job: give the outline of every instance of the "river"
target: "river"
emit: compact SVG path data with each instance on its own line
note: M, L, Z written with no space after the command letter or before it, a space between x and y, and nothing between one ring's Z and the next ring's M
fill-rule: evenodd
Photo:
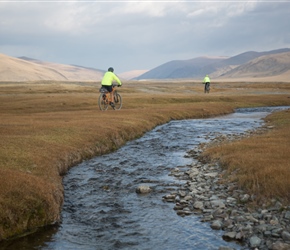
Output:
M212 230L208 223L201 222L197 216L193 215L182 217L176 214L173 203L163 202L162 197L174 190L178 190L184 183L169 175L170 171L176 167L185 168L195 160L185 157L188 151L193 149L201 143L208 142L218 135L223 134L241 135L249 131L262 126L264 117L274 110L279 110L287 107L238 109L235 113L228 115L214 118L173 121L157 127L140 138L128 143L115 152L94 158L84 162L72 168L64 178L65 199L62 214L62 221L59 227L50 227L32 235L0 245L0 249L89 249L181 249L218 249L221 245L238 249L242 247L235 242L227 242L222 239L223 232L219 230ZM136 188L140 185L148 185L152 188L153 192L141 195L136 193Z

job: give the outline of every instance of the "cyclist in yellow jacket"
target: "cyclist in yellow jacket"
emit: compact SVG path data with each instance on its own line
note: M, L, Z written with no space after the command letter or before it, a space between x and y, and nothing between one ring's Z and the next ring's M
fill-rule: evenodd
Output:
M114 69L111 67L110 67L103 77L103 78L101 83L102 87L106 88L110 94L110 105L113 106L114 106L113 97L113 90L112 85L115 80L118 84L118 87L122 85L121 81L120 80L114 73Z
M209 93L210 87L210 79L208 75L206 75L203 80L203 84L205 84L204 91L205 93Z

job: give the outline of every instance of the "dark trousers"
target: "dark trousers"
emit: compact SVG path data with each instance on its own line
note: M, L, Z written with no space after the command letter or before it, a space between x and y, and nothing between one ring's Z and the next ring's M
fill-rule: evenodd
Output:
M205 92L209 91L210 87L210 82L206 82L205 85L204 92Z
M105 88L109 91L107 92L112 92L113 88L112 90L112 85L103 85L101 86Z

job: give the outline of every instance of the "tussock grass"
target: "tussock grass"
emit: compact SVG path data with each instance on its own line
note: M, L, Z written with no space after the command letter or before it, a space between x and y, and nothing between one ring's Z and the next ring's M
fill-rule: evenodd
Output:
M272 83L269 90L269 84L261 84L259 89L250 88L248 83L213 83L211 93L206 96L203 92L203 85L199 83L180 82L125 82L120 90L124 102L122 110L118 111L109 110L104 113L97 108L99 83L86 83L74 82L70 83L52 82L18 83L4 83L0 84L0 185L0 240L58 221L63 200L62 176L73 166L83 160L115 150L121 146L127 141L139 137L156 126L175 119L202 118L230 113L236 107L286 105L290 105L289 89L287 84ZM244 144L243 149L250 148L242 153L237 144L228 148L232 150L237 147L236 155L231 159L239 163L247 159L236 160L244 154L249 153L255 155L247 158L264 159L263 154L271 154L272 150L258 154L257 145ZM267 178L266 170L264 179L270 179L274 182L285 177L282 171L271 171L271 178ZM232 155L224 149L224 151L210 153L226 161ZM256 169L249 168L241 178L241 185L250 186L246 177ZM261 183L253 180L253 190L258 190L262 193ZM285 131L283 135L279 133L273 140L282 137L289 138L289 131ZM279 148L279 154L287 159L288 155ZM270 137L265 137L263 144L271 143ZM270 169L274 169L268 160L264 164ZM283 164L276 161L275 167L281 169ZM282 131L284 116L279 121Z
M272 114L266 118L267 124L275 127L269 130L265 133L248 138L207 149L204 155L205 158L218 159L227 171L224 179L231 181L236 181L240 187L244 189L251 194L256 196L258 204L267 203L271 199L277 199L288 205L290 201L290 157L289 153L290 143L290 111L288 110Z

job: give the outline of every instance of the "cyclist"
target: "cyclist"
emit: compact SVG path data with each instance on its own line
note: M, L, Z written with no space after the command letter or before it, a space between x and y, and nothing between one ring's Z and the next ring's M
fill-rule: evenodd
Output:
M110 104L113 108L114 107L113 96L113 90L112 85L115 80L118 84L118 87L122 85L121 81L120 80L114 73L114 69L111 67L109 67L107 72L104 75L101 83L102 87L106 88L110 94Z
M204 92L206 93L208 89L208 93L209 92L210 86L210 79L208 75L206 75L203 80L203 84L205 84Z

